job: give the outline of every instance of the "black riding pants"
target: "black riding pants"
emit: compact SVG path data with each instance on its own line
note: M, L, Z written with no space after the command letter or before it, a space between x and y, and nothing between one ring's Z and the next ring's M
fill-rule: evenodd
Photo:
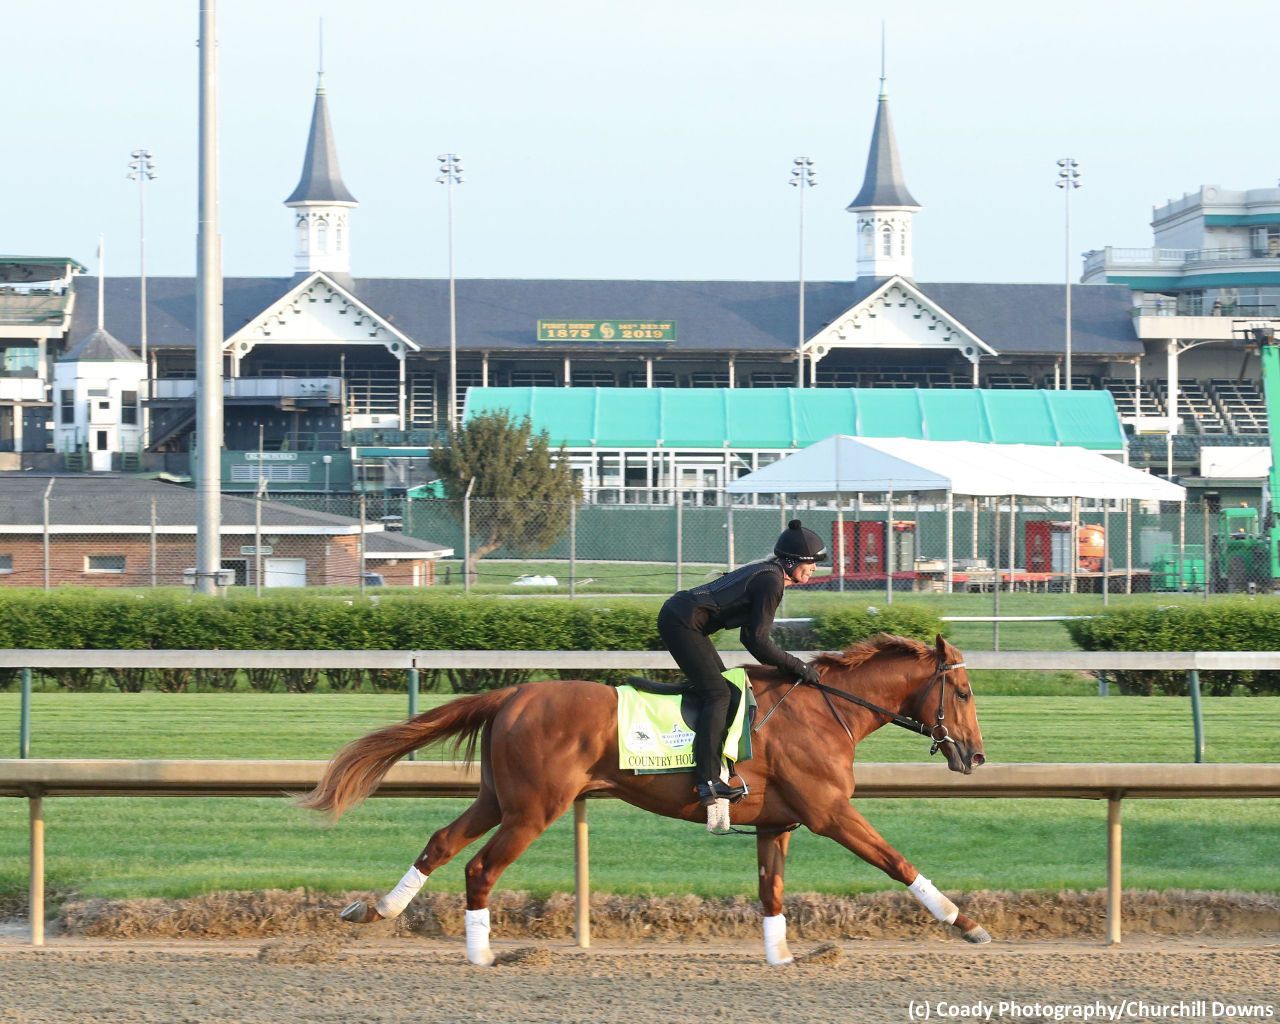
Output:
M710 638L687 624L679 614L664 606L657 619L658 630L665 646L689 680L699 703L693 750L695 762L695 777L699 782L719 778L721 770L721 752L728 724L728 715L732 694L731 685L722 677L725 667Z

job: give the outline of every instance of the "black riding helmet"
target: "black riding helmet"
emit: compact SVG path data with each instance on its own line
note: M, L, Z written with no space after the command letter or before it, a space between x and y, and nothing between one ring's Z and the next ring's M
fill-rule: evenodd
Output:
M779 537L775 545L774 554L786 565L789 570L799 563L816 563L825 561L828 553L821 539L816 533L802 526L799 519L789 521L788 527Z

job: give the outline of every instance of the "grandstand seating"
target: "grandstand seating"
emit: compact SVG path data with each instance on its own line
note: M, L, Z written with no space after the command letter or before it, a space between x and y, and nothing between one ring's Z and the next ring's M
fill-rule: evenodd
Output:
M1232 432L1239 434L1264 434L1268 432L1268 419L1264 402L1255 381L1214 378L1209 381L1209 393L1214 397Z
M985 379L985 387L993 389L1031 389L1034 385L1030 376L1020 373L989 373Z
M1115 401L1118 413L1122 417L1144 416L1149 417L1165 415L1165 405L1162 397L1152 393L1149 383L1144 382L1140 388L1134 380L1121 378L1102 378L1101 383L1103 388L1111 392Z
M1198 433L1205 434L1223 434L1229 432L1229 426L1216 404L1211 400L1203 385L1199 381L1192 378L1178 378L1178 413L1185 423L1189 419ZM1152 390L1162 403L1168 402L1168 380L1161 379L1152 382Z

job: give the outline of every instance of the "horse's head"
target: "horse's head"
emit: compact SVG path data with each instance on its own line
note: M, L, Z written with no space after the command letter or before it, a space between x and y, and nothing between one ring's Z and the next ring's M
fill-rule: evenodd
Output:
M985 762L981 732L977 718L974 698L962 655L939 634L936 638L931 670L912 697L911 715L931 728L935 751L941 748L951 770L967 774Z

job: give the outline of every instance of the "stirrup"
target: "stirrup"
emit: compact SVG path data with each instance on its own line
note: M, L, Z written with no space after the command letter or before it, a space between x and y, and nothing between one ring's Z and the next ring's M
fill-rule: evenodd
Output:
M733 802L737 802L748 795L748 788L744 781L741 786L734 786L717 779L700 782L696 785L695 790L700 804L705 807L711 806L718 800L724 799Z

